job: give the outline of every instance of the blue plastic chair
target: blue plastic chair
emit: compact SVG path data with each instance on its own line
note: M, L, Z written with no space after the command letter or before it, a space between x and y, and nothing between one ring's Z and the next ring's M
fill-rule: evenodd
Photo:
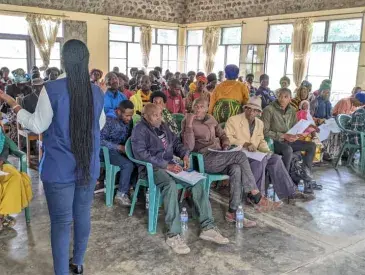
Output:
M111 207L113 206L114 196L115 183L116 175L120 170L119 166L112 165L110 162L109 149L106 147L102 147L103 154L104 158L104 162L101 162L101 167L105 169L105 191L106 205L107 207Z
M134 210L137 200L138 193L141 186L142 187L149 188L149 198L148 221L148 232L151 234L156 234L157 229L158 213L159 208L161 203L161 196L160 189L155 185L154 180L153 167L151 163L146 162L135 159L133 155L130 138L128 139L126 145L125 144L126 153L129 159L133 162L137 164L145 167L147 171L147 179L138 179L132 200L132 204L130 209L129 216L133 215ZM177 189L179 190L183 189L184 194L185 187L180 184L177 184Z
M198 161L198 171L206 176L205 190L207 193L209 198L210 187L212 182L217 181L221 181L230 179L228 175L216 174L210 174L205 172L204 161L203 155L199 153L193 153L195 152L191 153L192 157L196 157Z

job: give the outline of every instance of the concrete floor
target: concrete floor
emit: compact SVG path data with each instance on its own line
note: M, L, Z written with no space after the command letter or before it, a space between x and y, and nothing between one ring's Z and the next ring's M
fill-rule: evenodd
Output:
M96 195L92 213L92 231L85 263L85 274L129 274L154 274L158 275L173 274L195 275L216 274L326 274L334 275L341 274L365 274L365 181L348 169L343 167L337 172L329 167L314 168L316 177L324 186L324 190L316 193L317 199L308 203L299 203L295 206L286 205L280 210L266 214L258 214L247 208L245 214L258 222L258 227L236 234L235 226L224 221L227 198L214 191L212 201L213 213L221 232L231 240L230 245L220 246L203 241L198 238L199 227L190 219L189 226L188 243L192 252L185 256L179 256L173 253L165 243L162 231L163 225L163 215L161 210L159 223L158 234L149 236L146 229L147 217L142 205L138 206L134 217L128 217L128 209L115 204L113 208L105 208L103 194ZM31 226L26 226L23 213L17 217L18 223L13 230L8 230L0 236L0 274L18 274L37 275L53 274L49 235L49 221L46 202L43 193L43 189L36 172L32 171L34 199L31 205L32 217Z

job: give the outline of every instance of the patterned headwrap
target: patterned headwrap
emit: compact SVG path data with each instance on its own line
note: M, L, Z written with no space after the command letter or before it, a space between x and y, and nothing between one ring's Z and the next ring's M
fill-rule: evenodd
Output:
M30 81L30 78L28 74L26 74L24 70L20 68L16 69L17 70L12 71L12 73L14 77L14 83L26 83Z
M355 98L361 102L363 104L365 104L365 93L361 92L360 92L356 94L355 97Z
M305 80L303 82L302 80L301 86L305 87L309 89L313 88L312 87L312 85L309 81Z
M322 82L322 84L320 86L319 91L330 90L331 90L331 83L327 82Z
M233 65L227 65L225 68L225 75L227 80L236 80L238 78L239 74L239 68L235 65L231 64Z
M208 82L207 78L203 75L198 77L197 78L197 82L202 82L207 83Z

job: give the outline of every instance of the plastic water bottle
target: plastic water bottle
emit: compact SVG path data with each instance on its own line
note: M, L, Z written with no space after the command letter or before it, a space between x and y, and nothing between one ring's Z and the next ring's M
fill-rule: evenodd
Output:
M267 198L273 201L275 200L275 194L273 186L273 184L270 184L267 190Z
M182 209L182 211L180 216L181 224L182 231L186 231L188 228L188 215L187 210L184 206Z
M244 217L244 213L242 205L240 205L237 210L236 213L236 226L238 229L242 229L243 227Z
M302 193L304 193L304 181L302 180L301 179L298 185L298 191Z
M148 187L145 195L146 209L149 209L149 189Z

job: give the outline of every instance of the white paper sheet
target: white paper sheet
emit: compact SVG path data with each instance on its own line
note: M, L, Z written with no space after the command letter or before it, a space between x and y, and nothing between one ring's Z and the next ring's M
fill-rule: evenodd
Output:
M166 171L167 173L173 177L179 180L189 184L192 185L194 185L200 181L207 178L204 175L195 171L189 172L185 171L179 172L181 173L176 174L167 170Z
M318 127L320 130L320 132L318 134L319 139L321 142L329 138L331 132L328 126L329 125L323 124Z
M235 147L233 149L227 150L220 150L210 149L209 147L208 151L215 152L224 153L233 152L237 152L242 150L242 146L239 146Z
M295 135L299 134L303 134L308 127L312 124L311 121L301 119L301 120L294 125L287 133L288 134Z
M248 150L244 149L241 150L245 153L247 157L261 162L265 157L266 157L267 153L263 153L258 151L254 152L249 152Z

